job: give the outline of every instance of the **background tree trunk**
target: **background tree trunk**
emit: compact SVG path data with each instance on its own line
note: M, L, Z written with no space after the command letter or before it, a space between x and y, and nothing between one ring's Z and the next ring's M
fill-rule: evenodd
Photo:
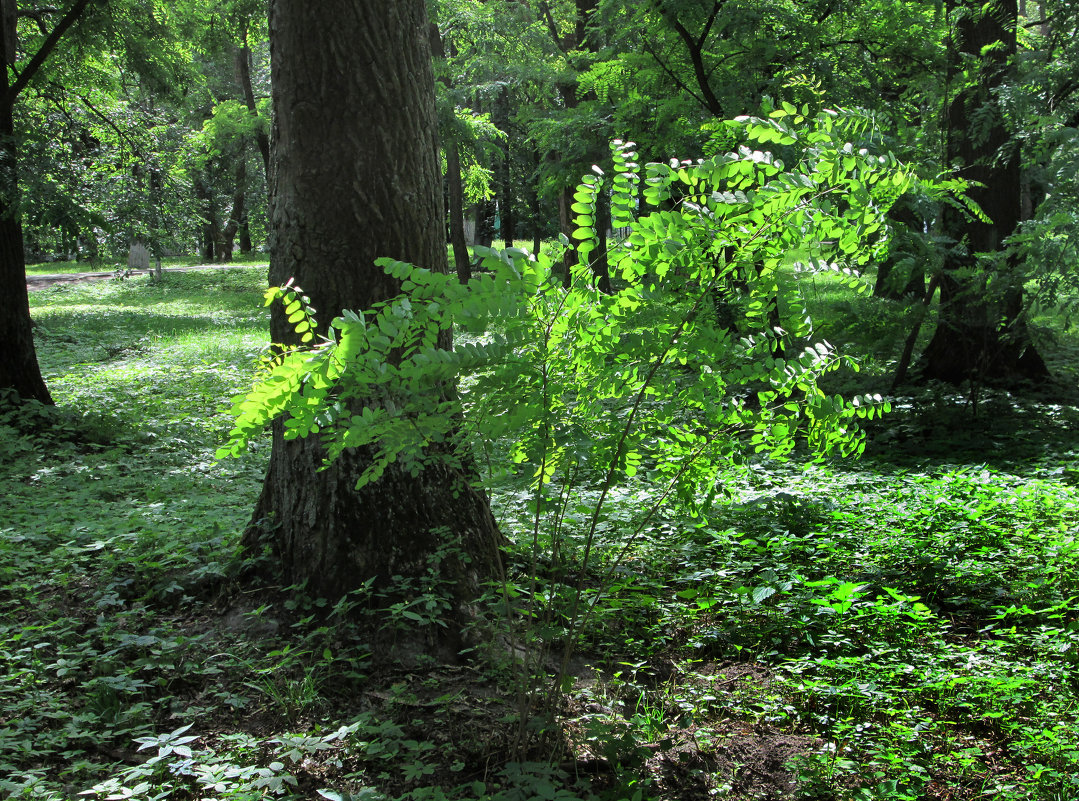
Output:
M9 87L7 66L13 55L9 50L14 40L14 30L8 30L8 23L14 24L14 19L5 16L0 37L0 69L4 73L0 79L0 342L4 343L0 355L0 389L14 389L23 400L32 399L51 405L53 401L41 374L34 345L26 282L26 273L21 220L18 215L18 197L17 148L14 134L13 111L14 96Z
M975 81L960 89L948 107L947 162L959 166L962 177L981 183L968 192L991 219L988 223L969 218L946 205L942 219L944 232L958 243L945 257L941 278L938 326L923 355L923 377L958 383L968 380L1005 384L1018 378L1035 379L1048 375L1045 363L1034 348L1023 317L1022 278L1008 275L1016 265L1007 263L991 280L984 267L979 268L976 253L998 253L1018 225L1021 214L1021 176L1019 154L1002 150L1011 138L993 91L1003 84L1016 51L1017 0L995 0L983 7L980 2L949 2L949 13L955 16L955 38L950 67L953 80L960 80L964 62L975 57L981 61ZM991 106L991 117L987 127L984 110ZM1002 292L992 285L1007 285Z
M455 270L461 283L468 283L471 277L471 264L464 229L464 195L459 144L447 136L443 143L446 159L446 189L448 201L448 218L449 238L453 253ZM437 26L432 25L431 36L432 54L443 61L446 57L446 52L443 41ZM452 92L453 84L448 74L443 73L441 81L448 92ZM450 53L454 52L451 44Z
M504 242L504 247L513 247L517 234L515 203L516 193L512 178L513 149L511 144L514 138L511 133L512 125L510 111L511 98L507 88L503 87L494 102L492 120L499 129L507 133L506 137L500 144L500 160L496 170L498 187L498 203L500 223L500 237Z
M247 178L246 155L245 148L242 148L236 162L234 175L235 185L228 221L222 232L222 245L221 252L217 254L220 260L226 262L231 262L235 243L235 239L247 217L246 204Z
M273 0L270 12L271 60L275 114L272 136L271 249L270 281L276 285L294 277L316 307L322 334L343 309L365 309L398 293L398 284L372 262L383 255L446 271L446 255L431 64L424 0ZM324 452L317 438L284 441L281 424L274 428L270 466L244 546L252 553L267 546L280 566L284 583L304 583L311 593L336 599L372 578L385 588L401 578L429 580L432 559L437 563L437 576L454 598L452 616L462 623L484 580L499 574L499 534L484 495L472 487L471 476L448 466L434 466L414 475L394 463L380 480L357 491L354 486L370 459L361 449L347 452L329 468L321 471ZM273 309L271 328L274 342L290 341L291 329L279 305Z
M236 49L235 58L235 63L237 78L242 90L248 111L253 117L259 117L250 71L251 51L247 44L247 35L246 30L243 35L243 45ZM270 162L270 156L269 137L264 133L263 129L259 129L256 135L256 141L263 161L267 182L269 182Z
M456 142L445 142L447 172L447 188L449 211L449 229L455 269L461 283L467 283L471 278L471 264L464 230L463 187L459 149Z
M902 247L911 237L920 236L924 222L912 204L906 197L901 197L888 212L888 218L894 230L888 255L878 264L875 284L873 293L874 297L896 300L904 298L923 298L926 292L924 266L918 265L898 276L895 271L902 261L909 258L909 254Z

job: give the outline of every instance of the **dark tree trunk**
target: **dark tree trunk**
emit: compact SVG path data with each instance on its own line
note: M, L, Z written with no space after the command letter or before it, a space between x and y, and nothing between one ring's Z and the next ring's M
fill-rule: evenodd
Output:
M533 150L532 155L534 168L528 188L528 194L531 219L533 242L533 253L538 256L541 249L543 229L542 209L539 191L537 186L539 170L541 165L541 159L538 151Z
M253 248L250 231L249 218L247 211L245 210L241 220L239 231L240 243L240 250L242 254L246 256L251 254Z
M461 283L467 283L471 278L471 263L464 230L463 187L459 150L456 142L447 142L445 146L447 170L447 190L448 196L450 241L452 249L455 269Z
M512 154L511 143L515 137L511 135L507 135L500 148L501 162L498 169L500 228L501 236L506 247L512 247L516 236L516 218L514 206L515 193L512 178ZM511 125L510 114L510 98L508 89L503 88L494 104L493 122L501 130L509 134Z
M1002 150L1011 139L993 91L1003 84L1016 51L1017 0L997 0L983 7L980 2L951 0L948 11L957 18L950 67L953 80L960 80L960 64L967 58L981 59L975 81L960 90L949 105L947 145L949 163L959 165L962 177L981 183L969 192L992 222L970 219L946 205L942 219L944 232L958 243L946 256L940 278L939 325L923 356L923 377L951 382L1010 383L1017 379L1040 379L1048 375L1046 365L1033 346L1023 315L1022 280L1006 274L1017 265L1007 263L998 274L990 276L986 268L977 264L976 253L1001 253L1005 239L1015 231L1021 216L1021 177L1019 155ZM985 107L991 106L992 120L985 131L984 114ZM994 287L1005 283L1003 291Z
M559 226L562 233L572 245L567 248L562 257L563 281L564 286L568 288L572 282L572 270L578 259L576 248L573 244L577 241L572 238L573 229L571 207L574 201L574 190L571 186L561 190L558 197Z
M54 403L41 375L34 344L27 290L22 229L18 213L17 149L14 133L13 114L14 97L9 88L7 67L12 33L6 29L0 32L0 103L0 340L3 344L0 354L0 390L14 389L22 400L33 399L48 404Z
M398 293L398 283L373 264L375 257L388 256L445 271L446 262L433 84L424 0L272 0L270 8L271 63L276 114L272 133L271 250L270 282L278 285L293 277L311 298L323 333L343 309L365 309ZM251 554L270 548L286 584L303 583L311 593L337 599L373 578L378 586L392 587L395 575L417 580L434 567L453 595L455 619L463 623L483 581L498 575L500 538L484 495L472 487L471 476L449 466L432 466L415 475L393 463L380 480L359 490L354 487L370 459L364 450L347 451L331 466L321 471L324 453L317 438L286 440L276 425L267 477L244 543ZM270 318L273 341L288 342L294 335L279 305Z
M480 200L476 205L476 223L475 244L484 247L492 247L495 233L495 218L496 210L494 202L490 200Z
M705 62L708 36L724 3L720 0L714 0L709 16L700 34L690 32L679 18L676 10L669 10L660 2L653 0L655 7L683 42L693 70L694 79L698 92L692 92L685 84L680 84L682 88L698 100L711 115L717 118L725 117L723 105L712 88L710 78L712 71Z
M215 261L215 248L217 237L215 229L217 229L216 216L212 198L212 189L209 185L209 179L203 176L197 176L194 181L193 188L202 212L203 222L199 230L200 238L200 259L205 263L211 263Z

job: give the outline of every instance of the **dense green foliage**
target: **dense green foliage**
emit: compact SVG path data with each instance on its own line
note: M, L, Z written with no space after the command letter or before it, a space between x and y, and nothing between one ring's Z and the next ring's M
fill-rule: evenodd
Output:
M1079 797L1079 439L1075 335L1079 6L1069 0L926 3L813 0L429 0L445 55L436 64L444 171L476 241L471 281L383 258L402 293L373 308L346 311L321 339L303 287L265 288L265 266L30 286L34 341L56 408L0 392L0 793L13 798L574 801L737 799L1065 801ZM267 242L269 34L263 0L92 1L38 69L33 60L73 2L19 1L14 35L14 144L0 174L25 233L28 276L114 267L138 239L170 266L232 259ZM429 642L460 623L438 568L454 543L426 555L427 574L366 583L336 604L272 582L274 556L243 545L268 458L267 425L280 419L289 437L321 437L329 459L362 445L374 454L360 482L374 482L391 463L419 472L434 459L455 461L489 499L504 537L502 576L473 601L459 664L423 653L387 658L379 644ZM948 277L950 314L990 338L1023 327L1057 379L1014 395L995 389L975 357L950 385L892 386L898 368L946 326L934 293ZM971 167L1014 177L1004 194L1022 214L984 253L971 253L969 232L998 223L964 195ZM269 347L265 305L283 303L299 344ZM1017 42L976 42L971 32L991 14ZM1003 314L985 298L1021 299Z

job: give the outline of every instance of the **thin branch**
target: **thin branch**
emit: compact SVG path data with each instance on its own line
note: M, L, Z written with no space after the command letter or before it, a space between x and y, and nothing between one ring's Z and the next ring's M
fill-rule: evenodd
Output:
M1022 24L1021 27L1027 29L1035 27L1044 26L1050 24L1057 15L1058 14L1050 14L1039 20L1029 21Z
M705 42L721 8L725 5L726 0L715 0L712 10L698 40L697 45L697 49L703 49Z
M646 40L642 40L642 45L645 51L654 59L661 69L675 84L678 88L691 96L704 107L707 108L707 104L705 100L696 93L677 76L659 56L653 49Z
M722 116L722 106L709 84L703 60L703 47L697 44L692 35L676 16L661 11L664 17L684 42L690 58L705 107L709 112L718 117Z
M1050 104L1050 109L1057 109L1079 89L1079 80L1071 79L1067 81L1053 93Z
M93 0L77 0L56 26L7 91L6 105L13 105L18 95L41 68L45 61L68 30L79 18Z
M86 97L82 95L76 95L77 99L92 113L116 133L119 138L127 143L133 153L137 158L145 160L145 155L139 143L131 137L129 133L120 128L116 123L103 112L96 108L92 102Z
M747 49L733 50L720 56L716 56L714 60L715 62L706 74L706 80L710 81L717 68L727 61L738 57L747 55L751 52Z
M27 9L17 11L17 18L25 18L34 19L40 32L45 37L48 33L48 29L46 25L46 18L51 18L52 15L58 13L59 9L52 7L46 7L39 9Z
M549 8L548 3L544 0L540 0L539 7L542 12L553 39L557 47L565 53L568 49L559 34L557 25Z

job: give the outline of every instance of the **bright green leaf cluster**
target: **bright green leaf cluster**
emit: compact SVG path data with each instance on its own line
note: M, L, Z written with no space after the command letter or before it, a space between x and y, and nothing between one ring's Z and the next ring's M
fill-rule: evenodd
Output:
M400 295L361 314L348 312L333 322L330 340L285 351L236 409L237 424L220 455L237 453L273 418L285 417L286 436L320 435L331 460L348 448L367 446L376 456L360 482L374 481L391 462L418 471L432 459L468 460L475 446L492 452L509 438L512 469L529 471L538 489L552 483L590 481L600 486L644 476L661 498L676 497L699 509L698 499L713 497L720 470L739 452L784 456L802 439L819 452L859 453L864 443L857 422L881 414L888 406L879 395L845 399L820 389L819 378L850 363L826 343L811 341L812 325L800 294L799 275L808 270L840 271L858 283L857 271L885 235L884 215L890 205L914 180L891 156L874 152L870 120L852 112L827 112L809 121L786 109L765 119L743 118L731 122L745 144L706 160L650 164L643 169L644 198L655 210L637 209L642 172L631 143L613 142L613 176L608 183L600 170L584 179L574 197L579 259L566 289L549 255L534 257L524 251L479 249L485 270L463 286L455 278L384 258L378 264L401 283ZM587 255L598 246L596 208L609 192L613 224L630 232L607 253L618 279L612 292L601 292L593 281ZM267 295L282 301L301 338L315 327L298 289L285 287ZM451 329L467 334L467 340L449 347ZM770 143L780 146L782 154L757 148Z

